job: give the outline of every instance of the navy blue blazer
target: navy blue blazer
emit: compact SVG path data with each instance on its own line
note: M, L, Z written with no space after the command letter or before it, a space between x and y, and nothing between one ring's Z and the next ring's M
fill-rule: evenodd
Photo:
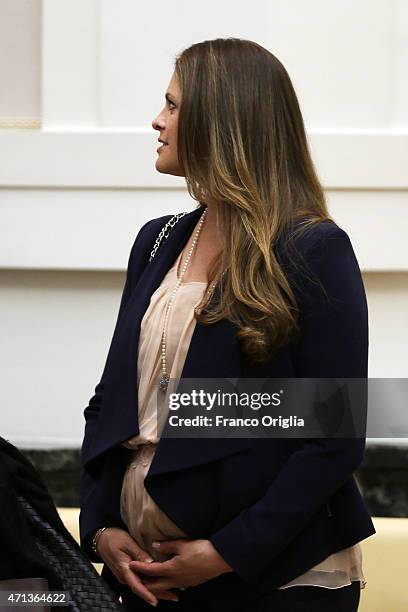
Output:
M374 526L353 474L364 458L365 438L345 439L271 438L187 439L161 438L145 481L148 493L173 522L194 539L209 539L234 570L196 587L226 610L289 582L335 552L352 545L374 534ZM325 220L297 239L296 247L332 299L327 301L318 285L303 277L278 248L278 257L292 281L301 312L301 338L284 346L266 363L252 365L240 349L235 338L235 325L225 319L211 326L196 324L181 376L189 378L282 377L365 378L368 370L368 315L366 297L360 270L348 234L333 222ZM136 372L140 324L151 296L186 244L204 209L199 205L178 221L150 263L149 256L159 231L172 214L148 221L139 231L130 253L126 279L115 328L102 376L84 412L86 423L81 455L80 527L81 545L93 561L101 561L90 549L91 536L100 526L118 526L126 529L120 515L119 502L123 476L132 452L120 444L139 433L137 415L138 402ZM105 564L102 575L114 586L119 584ZM211 298L217 299L218 287Z

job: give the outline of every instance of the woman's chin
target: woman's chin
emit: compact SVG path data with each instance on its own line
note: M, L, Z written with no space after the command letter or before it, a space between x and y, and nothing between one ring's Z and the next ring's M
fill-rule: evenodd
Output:
M176 176L183 176L183 175L178 168L175 168L170 165L159 158L156 161L155 166L157 171L164 174L168 174Z
M171 169L166 164L160 163L160 160L157 160L156 163L156 170L161 173L166 174L172 174Z
M161 160L159 155L155 163L156 169L160 172L165 172L167 173L169 165L164 162L163 162L162 158Z

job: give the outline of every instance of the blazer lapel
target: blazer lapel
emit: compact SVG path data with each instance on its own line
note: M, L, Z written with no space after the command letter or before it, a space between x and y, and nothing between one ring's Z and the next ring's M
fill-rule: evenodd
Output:
M109 448L139 434L138 417L137 369L138 350L141 322L153 294L186 244L204 210L197 208L180 219L158 250L154 258L145 267L124 311L121 323L114 336L109 353L107 367L108 372L102 405L87 458L87 462L102 454ZM241 372L240 356L234 335L234 326L229 320L223 320L210 327L196 323L180 378L206 378L239 377ZM248 447L252 442L248 439L223 439L222 444L216 439L179 439L161 438L149 471L149 477L178 469L182 469L214 460ZM218 299L218 289L213 292L212 300Z

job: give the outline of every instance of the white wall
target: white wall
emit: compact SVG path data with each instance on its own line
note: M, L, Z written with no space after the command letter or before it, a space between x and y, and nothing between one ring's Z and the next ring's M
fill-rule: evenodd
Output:
M32 128L38 128L40 124L41 104L41 0L0 0L0 81L1 85L0 108L0 129L13 127Z
M408 250L406 244L408 225L408 79L408 5L402 0L346 0L278 1L194 2L178 1L175 6L161 0L149 5L128 0L44 0L42 8L42 128L38 130L0 130L0 272L1 435L22 446L79 446L83 431L83 411L102 372L115 321L129 251L139 227L150 218L194 208L181 177L161 175L155 170L157 133L150 126L161 107L176 53L197 40L233 36L255 40L273 52L285 64L298 93L319 175L326 189L330 212L349 234L362 269L370 310L370 377L407 377Z

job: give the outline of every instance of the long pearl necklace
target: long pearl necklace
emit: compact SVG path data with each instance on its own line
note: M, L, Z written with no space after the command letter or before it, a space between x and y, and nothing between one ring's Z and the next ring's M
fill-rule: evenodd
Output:
M185 262L181 272L181 274L173 291L167 303L164 321L161 344L162 372L159 384L159 389L164 393L166 392L170 379L167 375L166 360L167 330L167 324L169 312L172 305L173 305L176 293L181 284L193 251L197 243L207 211L207 209L205 209L201 217ZM211 287L207 290L210 292L215 288L215 283L212 283Z

